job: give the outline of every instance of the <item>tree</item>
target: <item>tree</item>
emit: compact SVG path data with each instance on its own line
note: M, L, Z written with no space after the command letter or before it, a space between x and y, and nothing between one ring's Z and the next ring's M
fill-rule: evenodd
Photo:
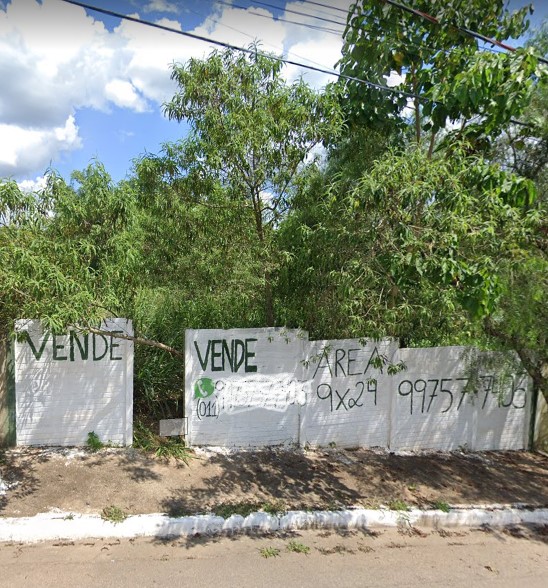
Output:
M354 336L399 336L405 346L452 344L473 344L515 350L536 384L548 398L547 376L546 322L548 262L540 241L544 215L536 203L533 183L480 158L454 149L451 158L427 156L422 150L418 149L385 153L349 192L331 184L319 200L305 193L280 229L280 240L286 248L288 259L279 283L286 323L308 329L312 335L336 338Z
M412 8L435 18L422 18L390 3L373 0L362 0L352 4L348 17L340 66L342 74L384 85L391 75L398 74L401 80L395 89L403 91L391 95L354 80L344 80L344 106L350 124L384 129L384 133L407 128L409 121L413 122L415 142L421 143L427 135L431 155L439 132L447 128L449 121L459 126L453 133L474 141L474 148L485 144L485 138L498 135L512 118L519 116L527 102L537 61L531 50L521 49L511 54L493 54L480 49L479 41L465 33L463 29L481 30L482 34L500 40L520 36L527 28L526 14L531 8L525 7L513 14L506 11L504 0L451 0L435 3L425 0L414 2Z
M510 125L493 146L491 157L518 174L535 182L538 197L532 209L538 220L528 242L528 246L519 264L508 263L501 275L504 289L496 310L492 316L485 317L484 328L491 338L507 348L515 350L532 377L536 387L548 398L548 342L546 328L548 321L548 126L548 77L544 68L535 83L530 101L521 117L522 125ZM537 32L533 35L528 44L538 55L548 58L548 24L546 20Z
M277 260L273 242L273 232L287 210L290 196L299 172L314 147L338 131L341 119L337 103L332 92L316 93L302 81L288 85L281 77L281 62L261 53L253 46L246 54L229 50L222 52L215 51L205 60L192 59L184 65L174 65L172 75L178 86L178 91L164 109L169 118L187 122L190 127L190 136L174 144L166 145L160 157L145 157L138 167L138 173L149 190L173 190L179 197L205 206L228 207L239 211L239 223L253 226L255 234L253 254L260 263L260 278L263 284L264 316L267 325L275 325L272 282Z
M539 190L541 198L547 198L548 192L548 79L546 66L541 65L533 86L530 99L520 118L521 124L512 124L507 127L497 141L493 143L491 157L503 165L508 166L519 175L534 180ZM532 35L527 44L536 54L548 60L548 21L544 21L540 28Z
M545 168L543 134L546 69L538 63L539 45L507 55L486 53L462 28L476 29L499 40L520 35L527 28L525 8L511 16L501 2L451 0L442 4L416 1L412 7L435 15L439 22L427 21L388 2L361 0L350 8L340 68L344 74L382 84L394 71L402 76L398 89L407 94L389 94L354 80L343 80L342 103L348 130L331 150L325 174L314 174L294 201L293 210L281 227L279 238L287 252L288 263L281 275L279 292L288 324L309 329L313 336L399 336L405 345L472 343L516 351L537 386L548 399L546 332L546 203L541 184ZM513 173L508 168L507 150L493 151L494 139L508 135L518 127L521 143L512 143L513 154L521 153L521 160L514 158ZM353 157L359 136L364 161ZM514 119L523 115L526 125L516 125Z
M11 329L14 318L29 317L40 318L49 329L60 330L81 322L85 316L92 325L106 316L113 316L126 306L122 293L130 291L134 246L128 233L133 219L131 194L126 185L114 187L101 164L95 163L82 172L73 174L74 188L51 171L46 188L34 194L23 194L13 181L0 183L0 207L6 220L0 231L0 262L2 318L5 327Z

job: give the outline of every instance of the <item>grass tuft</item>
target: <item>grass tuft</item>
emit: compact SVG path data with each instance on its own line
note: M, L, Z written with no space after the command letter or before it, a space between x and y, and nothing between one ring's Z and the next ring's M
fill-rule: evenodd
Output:
M101 514L101 518L106 521L109 521L115 524L123 522L128 516L122 509L116 506L112 505L104 508Z
M287 550L291 552L297 553L308 554L310 551L310 547L307 546L302 543L299 542L294 540L290 540L287 546Z
M409 505L404 501L400 499L394 499L388 503L388 507L390 510L401 511L409 511L410 509Z
M133 447L152 454L159 459L168 459L173 458L188 465L189 461L193 456L191 451L186 445L183 436L169 437L161 437L152 431L151 428L138 421L134 425L134 432Z
M89 450L93 452L96 452L104 448L105 444L101 441L99 437L94 431L88 432L87 441L86 445Z
M440 500L433 502L433 508L447 513L448 512L450 511L450 507L448 503L444 501Z
M262 557L267 558L276 557L280 555L280 549L273 547L269 546L271 547L265 547L260 549L259 551Z

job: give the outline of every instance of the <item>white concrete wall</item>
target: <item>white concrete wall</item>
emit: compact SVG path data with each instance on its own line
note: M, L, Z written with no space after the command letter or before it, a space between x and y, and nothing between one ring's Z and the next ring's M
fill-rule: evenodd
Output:
M362 344L359 339L347 340L330 340L310 342L305 363L304 376L308 384L307 401L301 412L301 441L302 445L323 446L334 444L339 447L359 447L388 446L390 433L390 413L391 407L390 378L387 374L387 365L391 363L397 348L397 342L386 340L377 342L369 341Z
M284 329L263 328L258 329L208 330L187 330L185 339L186 353L185 370L186 394L185 413L188 420L187 440L191 444L200 445L234 447L255 447L298 443L300 407L306 401L302 379L305 333Z
M361 344L359 340L306 341L302 334L287 330L259 329L224 331L186 331L186 414L189 444L234 447L277 445L288 443L316 446L334 444L338 447L385 447L395 450L452 450L464 447L473 450L527 448L531 403L530 382L517 364L503 362L500 355L459 347L398 350L395 342L388 340ZM245 372L245 342L250 341L250 365L254 371ZM234 340L241 341L237 365L232 362ZM406 369L390 376L388 367L405 363Z
M57 336L43 331L38 321L19 320L15 328L24 335L24 340L15 341L16 427L17 445L85 445L89 431L94 431L102 441L118 444L132 444L133 396L133 343L125 340L97 335L78 335L74 334ZM100 328L109 331L118 331L133 335L131 320L117 318L105 322Z
M478 353L463 347L447 347L420 349L402 349L397 352L396 359L405 363L408 368L392 378L392 414L390 450L452 450L462 447L475 450L504 449L521 449L527 447L531 395L528 378L523 375L516 375L516 366L502 363L497 353Z
M534 443L535 449L547 452L548 450L548 405L544 397L541 392L539 392L537 404L536 416L535 420Z

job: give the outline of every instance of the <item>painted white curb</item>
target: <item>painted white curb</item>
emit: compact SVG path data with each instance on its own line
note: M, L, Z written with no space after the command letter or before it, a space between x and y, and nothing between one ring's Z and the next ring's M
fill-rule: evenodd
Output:
M444 527L489 525L495 527L524 523L535 524L548 524L548 508L536 509L512 508L455 508L446 513L439 510L425 510L413 509L407 512L400 511L359 509L335 511L291 511L278 517L262 512L253 513L246 517L234 515L226 519L213 515L201 515L177 518L171 518L163 514L150 514L130 516L120 524L103 520L99 515L90 515L66 513L44 513L32 517L0 518L0 542L34 542L50 540L79 540L88 538L181 537L203 534L210 535L225 533L253 532L266 533L274 531L322 528L331 529L350 529L380 527L394 527L402 525L415 525L423 527Z

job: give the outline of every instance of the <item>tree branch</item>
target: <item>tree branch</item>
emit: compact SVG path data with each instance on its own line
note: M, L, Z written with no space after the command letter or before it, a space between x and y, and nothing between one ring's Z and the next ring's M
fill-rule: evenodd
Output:
M72 325L75 329L81 332L90 332L97 335L108 336L120 339L131 341L138 344L153 347L167 352L177 357L184 359L186 354L174 348L154 340L147 339L142 337L134 336L125 333L115 332L105 330L90 326L84 326L76 324Z

